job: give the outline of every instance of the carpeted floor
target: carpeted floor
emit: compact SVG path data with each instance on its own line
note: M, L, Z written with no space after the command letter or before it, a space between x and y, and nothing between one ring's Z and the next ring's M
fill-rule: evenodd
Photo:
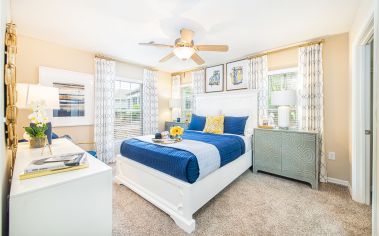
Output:
M371 207L352 201L347 188L332 184L322 184L319 191L312 190L308 185L285 179L260 173L255 175L251 171L247 171L194 215L196 222L196 230L192 235L295 235L371 235ZM170 217L150 203L124 186L114 184L113 205L113 235L187 235L178 228Z

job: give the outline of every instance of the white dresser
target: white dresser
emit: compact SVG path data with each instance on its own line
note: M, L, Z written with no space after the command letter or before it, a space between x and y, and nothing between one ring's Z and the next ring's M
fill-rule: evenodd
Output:
M19 143L15 166L15 170L11 185L10 200L10 209L9 230L11 236L77 236L94 236L98 235L105 236L112 234L112 169L105 164L88 154L89 167L82 169L25 180L19 180L19 175L31 161L42 158L41 153L41 149L30 149L27 143ZM53 154L59 154L71 152L79 152L84 150L68 140L63 138L53 140L52 147ZM49 155L48 149L45 149L44 157Z

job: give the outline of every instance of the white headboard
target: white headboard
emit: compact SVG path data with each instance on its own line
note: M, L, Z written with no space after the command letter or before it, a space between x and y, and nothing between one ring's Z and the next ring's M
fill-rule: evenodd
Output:
M204 116L207 115L215 115L222 114L230 116L249 116L249 120L248 122L253 128L257 127L258 123L258 113L257 90L247 90L243 91L239 90L240 91L235 91L215 93L207 93L196 96L195 103L195 114Z

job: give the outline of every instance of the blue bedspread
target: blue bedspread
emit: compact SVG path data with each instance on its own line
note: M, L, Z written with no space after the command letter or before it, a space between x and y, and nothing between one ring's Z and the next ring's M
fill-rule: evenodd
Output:
M189 183L194 183L199 176L199 168L196 156L190 152L171 147L167 147L145 142L135 139L123 140L120 151L123 156L155 169ZM244 141L241 137L233 135L221 135L205 133L187 130L183 135L183 139L196 140L214 145L219 150L221 161L221 167L231 162L240 156L245 153L245 145Z

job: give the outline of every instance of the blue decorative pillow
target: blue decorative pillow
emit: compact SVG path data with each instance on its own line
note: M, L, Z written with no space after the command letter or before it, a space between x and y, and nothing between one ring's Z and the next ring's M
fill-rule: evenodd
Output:
M244 133L246 122L248 118L248 116L243 117L239 117L225 116L224 119L224 133L227 133L240 135L244 135Z
M188 130L192 130L203 131L206 121L206 117L202 116L197 116L199 115L192 114L192 116L191 121L189 125Z

